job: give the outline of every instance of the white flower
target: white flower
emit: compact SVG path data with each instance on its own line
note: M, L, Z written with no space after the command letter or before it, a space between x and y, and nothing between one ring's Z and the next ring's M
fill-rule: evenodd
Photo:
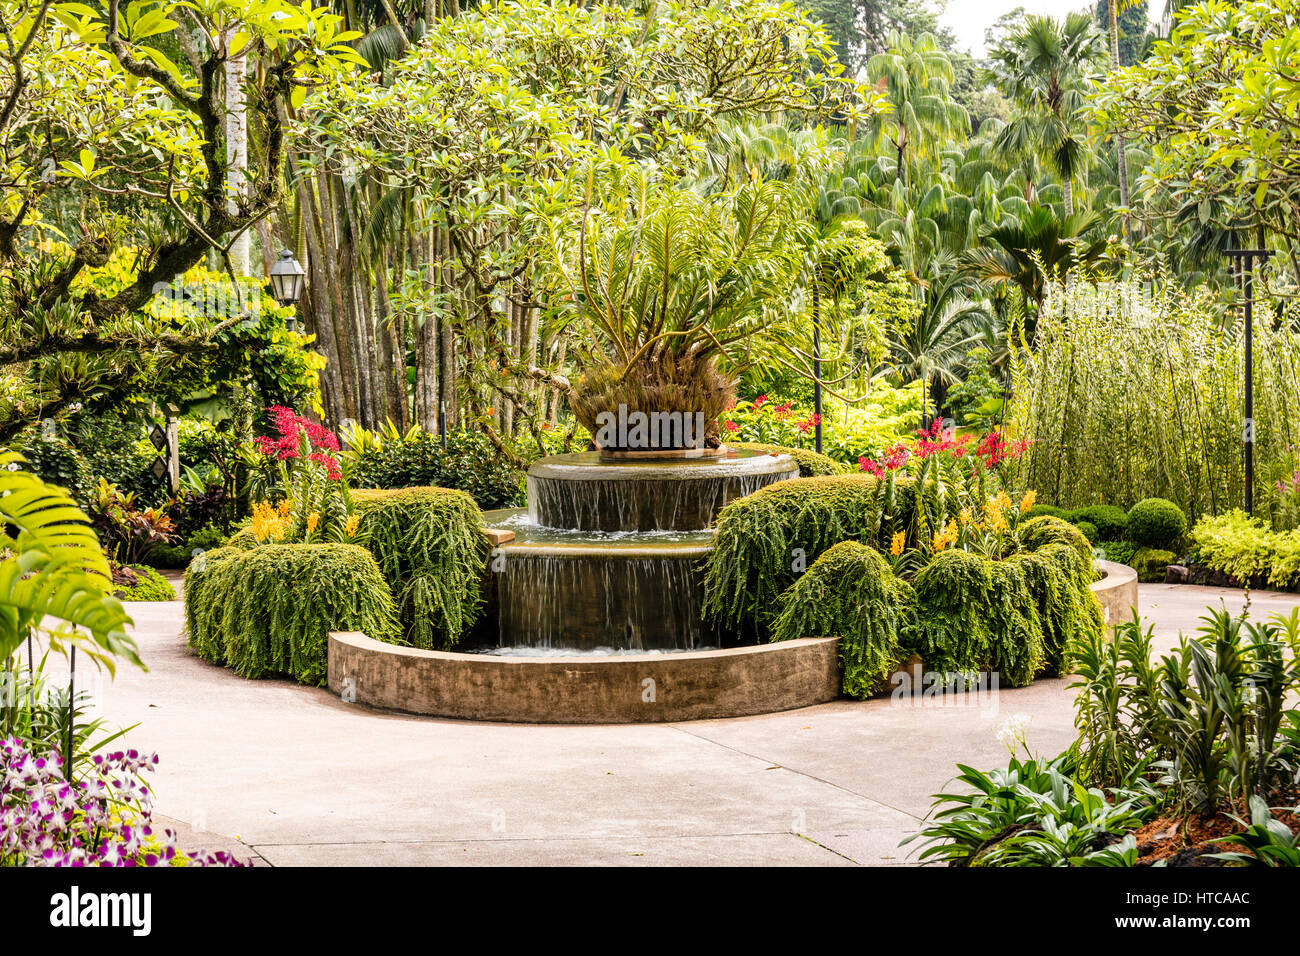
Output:
M1032 717L1025 714L1013 714L996 730L996 736L999 742L1013 755L1023 746L1027 749L1027 736Z

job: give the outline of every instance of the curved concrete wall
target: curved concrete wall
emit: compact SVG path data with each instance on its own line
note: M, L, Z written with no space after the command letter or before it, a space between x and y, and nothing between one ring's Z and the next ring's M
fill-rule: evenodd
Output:
M1132 568L1118 563L1103 560L1096 563L1098 568L1106 576L1090 586L1101 605L1106 623L1115 624L1132 621L1134 617L1134 610L1138 605L1138 584L1136 571Z
M832 700L841 694L836 638L810 638L751 647L675 654L646 654L600 657L507 657L422 650L379 642L356 632L331 632L328 647L328 686L345 700L383 709L450 718L533 723L611 723L656 722L745 716L798 708Z

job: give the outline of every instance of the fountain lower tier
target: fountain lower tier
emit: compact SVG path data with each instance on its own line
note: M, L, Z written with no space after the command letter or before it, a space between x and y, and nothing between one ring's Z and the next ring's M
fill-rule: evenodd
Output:
M547 457L529 467L527 478L529 513L534 525L557 529L604 532L655 531L693 531L707 529L724 506L733 499L748 495L767 485L798 475L798 465L788 457L739 450L720 460L697 459L662 462L605 461L595 452Z

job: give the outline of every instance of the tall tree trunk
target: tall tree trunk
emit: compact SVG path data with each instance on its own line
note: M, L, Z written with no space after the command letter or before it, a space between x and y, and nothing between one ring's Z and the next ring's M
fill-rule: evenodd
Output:
M227 168L228 209L232 212L237 211L240 197L246 196L248 157L247 117L244 89L247 65L246 55L242 54L228 58L225 64L225 125ZM246 230L235 236L229 252L232 269L237 277L247 277L250 273L250 232ZM234 39L237 31L233 28L225 34L224 40L227 45Z
M1129 215L1127 211L1130 204L1130 196L1126 152L1126 144L1124 136L1120 133L1116 137L1117 167L1121 206L1126 210L1122 215L1123 231L1126 236L1129 231ZM1108 0L1109 38L1112 70L1120 69L1118 16L1117 7L1117 0Z

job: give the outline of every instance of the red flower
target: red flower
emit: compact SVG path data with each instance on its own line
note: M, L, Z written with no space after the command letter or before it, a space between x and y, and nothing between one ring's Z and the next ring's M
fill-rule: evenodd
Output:
M738 431L739 427L737 423L733 421L727 421L722 424L726 429L733 433Z
M300 433L305 433L310 451L308 455L309 459L325 467L331 479L342 477L339 462L328 452L337 452L339 448L338 438L320 424L298 415L291 410L280 406L272 406L268 411L276 432L276 437L257 437L255 443L262 454L282 460L293 460L299 457Z

